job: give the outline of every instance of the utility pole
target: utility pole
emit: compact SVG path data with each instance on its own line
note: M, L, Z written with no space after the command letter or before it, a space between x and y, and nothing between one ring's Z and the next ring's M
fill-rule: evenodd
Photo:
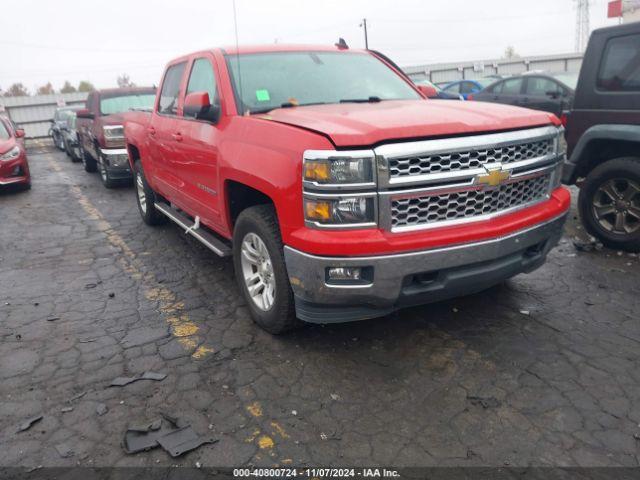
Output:
M577 5L575 35L575 48L576 52L583 52L586 48L590 33L590 0L575 0Z
M365 47L368 51L368 39L367 24L367 20L365 17L362 21L362 24L361 22L360 27L363 27L364 31L365 43Z

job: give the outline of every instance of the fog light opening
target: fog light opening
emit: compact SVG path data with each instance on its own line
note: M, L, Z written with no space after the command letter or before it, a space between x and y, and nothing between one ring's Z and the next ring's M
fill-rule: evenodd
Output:
M327 284L334 285L368 286L372 284L373 280L373 267L335 267L326 267L325 279Z
M357 267L332 267L328 269L328 274L329 280L339 281L362 280L362 272L361 268Z

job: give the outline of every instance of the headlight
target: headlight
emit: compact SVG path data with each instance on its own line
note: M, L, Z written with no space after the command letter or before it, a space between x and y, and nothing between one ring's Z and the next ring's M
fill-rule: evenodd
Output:
M19 157L21 153L20 147L16 146L4 154L0 155L0 160L4 161L8 161L13 160Z
M103 127L103 133L105 141L105 146L109 148L118 147L124 146L124 127L121 125L108 125Z
M306 185L311 187L315 186L321 188L338 188L348 186L352 188L369 187L375 186L374 167L374 155L372 151L353 151L349 152L321 151L306 151L304 155L303 170L303 180Z
M560 127L559 129L558 127L558 135L556 136L555 143L555 152L559 155L564 155L566 152L566 142L564 138L564 134L565 130L564 127Z
M316 198L305 197L304 202L305 220L316 226L359 227L376 226L375 201L375 196L352 196L354 197Z

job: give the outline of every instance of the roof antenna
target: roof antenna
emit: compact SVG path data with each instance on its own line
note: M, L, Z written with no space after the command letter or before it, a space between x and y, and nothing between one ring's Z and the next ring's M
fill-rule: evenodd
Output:
M236 6L236 0L233 0L233 13L235 34L236 48L236 61L238 73L238 79L240 94L240 100L242 108L242 114L246 113L245 112L245 107L243 94L242 79L240 63L239 56L239 45L238 28Z
M339 40L335 45L338 49L344 50L349 49L349 47L344 39L345 38L340 37Z

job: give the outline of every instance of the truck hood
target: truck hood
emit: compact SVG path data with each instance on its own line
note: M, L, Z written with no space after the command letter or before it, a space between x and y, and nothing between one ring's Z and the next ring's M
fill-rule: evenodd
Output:
M421 101L410 100L360 104L352 103L297 107L277 109L258 117L268 120L295 126L320 133L328 137L338 147L370 146L390 140L444 136L524 128L546 125L557 122L552 114L528 109L497 104L471 101L429 100Z

